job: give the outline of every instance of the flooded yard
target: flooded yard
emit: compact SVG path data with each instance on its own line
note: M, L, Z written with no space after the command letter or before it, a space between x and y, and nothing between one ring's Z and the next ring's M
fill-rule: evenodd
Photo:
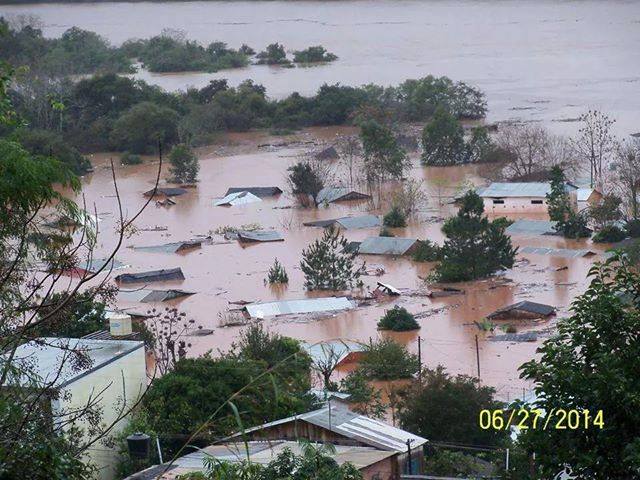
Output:
M182 281L154 283L145 288L175 288L197 293L191 296L155 304L119 300L118 307L138 310L175 306L205 328L213 330L212 335L191 337L192 354L227 349L237 336L241 326L221 327L221 320L234 302L262 302L323 296L328 293L307 293L303 286L303 275L299 267L302 250L323 232L321 228L302 226L304 222L368 213L378 214L387 210L385 201L377 208L365 201L336 203L316 209L296 208L294 200L287 194L286 169L312 146L301 142L328 142L350 130L332 129L309 130L297 136L298 143L277 148L257 146L282 141L262 134L236 134L227 136L222 144L200 150L201 166L198 186L175 198L176 204L170 207L157 206L152 202L135 224L139 231L127 239L116 257L128 267L113 274L181 267L186 278ZM519 332L548 330L555 320L539 321L496 322L495 332L485 332L475 324L496 309L524 300L550 304L558 308L558 315L565 313L572 298L584 289L587 269L599 257L571 259L547 255L519 254L517 265L506 273L501 281L483 281L460 285L466 294L431 299L423 294L427 289L424 281L434 264L413 262L410 258L364 255L357 257L369 265L383 265L385 272L382 276L364 276L364 289L351 292L354 297L363 297L376 287L378 280L412 293L369 303L353 310L329 315L321 319L302 317L265 318L264 323L271 330L312 343L337 338L365 342L380 335L390 335L416 352L420 337L423 362L431 368L443 363L452 373L477 374L475 338L479 337L481 381L497 388L502 399L518 397L529 386L518 379L517 367L534 355L536 347L546 334L539 335L538 342L489 341L492 334L504 334L499 325L514 324ZM430 201L407 228L394 230L397 236L426 239L442 243L441 219L456 211L449 202L462 182L482 183L479 166L437 168L414 166L411 177L423 180ZM114 246L117 207L109 166L110 154L94 155L95 172L83 180L83 194L89 203L94 202L101 218L98 257ZM279 231L285 237L283 242L244 244L214 234L212 243L181 253L147 252L132 248L194 239L227 225L236 227L258 223L262 229ZM151 160L140 166L116 167L120 195L127 214L132 215L146 200L142 193L152 189L158 162ZM265 198L260 202L229 207L214 206L214 202L225 195L228 187L277 186L286 191L281 196ZM380 333L376 327L378 319L396 303L418 316L421 330L407 333ZM514 245L562 248L596 248L585 242L575 242L552 236L513 236ZM286 288L275 288L264 284L265 274L276 258L286 267L290 281ZM379 232L379 227L343 231L348 240L360 241ZM143 283L122 288L135 289L145 287ZM436 197L443 195L441 207Z

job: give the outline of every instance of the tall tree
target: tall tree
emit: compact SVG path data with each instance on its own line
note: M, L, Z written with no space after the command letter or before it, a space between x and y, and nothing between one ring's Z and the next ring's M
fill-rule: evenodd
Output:
M197 179L200 166L197 157L191 148L185 144L178 144L173 147L169 155L169 160L171 164L171 168L170 171L172 175L171 180L180 183L194 183Z
M292 194L297 195L303 205L307 203L310 197L314 205L317 206L317 197L320 191L324 188L330 177L330 169L328 165L316 160L305 160L296 163L286 170L289 172L288 179Z
M636 408L640 391L637 382L637 373L640 369L640 339L638 335L638 326L640 322L640 277L624 257L613 257L603 264L597 264L590 271L591 282L585 293L575 299L571 307L571 316L558 322L558 332L538 349L539 357L521 366L522 378L534 382L536 395L535 406L550 414L561 409L568 412L577 411L582 415L579 429L527 429L521 439L529 450L536 453L537 478L552 478L568 466L572 479L636 478L640 469L640 409ZM560 417L553 417L551 421L554 426ZM589 420L588 429L584 423L587 415ZM602 423L596 422L601 414Z
M454 282L472 280L489 276L500 270L512 267L518 248L513 248L510 237L505 234L505 223L499 219L490 222L484 215L484 204L478 194L470 190L463 197L461 206L456 216L449 218L441 229L447 238L443 246L440 250L440 260L436 267L434 275L437 280Z
M597 110L590 110L579 117L582 124L578 132L578 135L572 142L576 152L580 158L589 164L590 168L591 187L597 186L602 188L604 167L614 150L615 144L615 139L612 132L612 127L615 121L605 114Z
M316 240L305 249L302 253L301 269L305 275L305 287L309 290L344 290L353 286L358 282L364 266L357 267L354 262L357 252L347 250L347 240L338 230L331 226L324 230L322 237Z
M440 107L436 111L431 121L424 127L422 135L422 145L423 149L422 158L422 163L426 165L453 165L463 163L467 161L467 151L464 139L464 132L462 127L454 115L444 108Z
M549 218L556 223L554 229L568 238L577 238L588 237L590 234L585 216L574 209L569 195L567 191L567 185L563 169L559 166L554 166L551 170L550 192L546 196Z
M398 143L393 131L388 127L374 120L367 120L362 123L360 135L363 147L363 152L367 181L371 184L378 184L378 187L384 180L391 179L401 179L404 172L410 164L405 151Z
M625 217L635 220L640 220L640 139L634 139L633 141L623 142L617 146L616 151L614 186L622 201L625 208Z

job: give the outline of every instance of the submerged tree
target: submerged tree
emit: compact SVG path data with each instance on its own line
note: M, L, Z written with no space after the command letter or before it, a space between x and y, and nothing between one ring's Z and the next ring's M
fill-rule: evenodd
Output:
M570 197L567 191L567 185L563 170L558 166L554 166L551 170L550 192L546 196L549 218L556 222L554 229L568 238L577 238L588 237L590 234L585 216L575 210L572 206Z
M304 200L310 197L317 207L317 196L324 187L329 175L328 167L324 166L318 161L305 160L297 163L288 168L287 171L290 172L288 176L288 181L291 187L291 191L294 195L298 195L304 205Z
M579 117L582 124L577 136L572 142L574 148L579 157L589 164L590 170L591 186L602 186L604 169L607 162L614 151L615 145L615 140L611 130L615 120L610 118L605 114L597 110L590 110Z
M322 237L316 240L302 252L301 268L305 276L305 287L309 290L344 290L352 287L358 282L364 266L356 267L354 262L357 252L349 251L347 247L348 243L345 237L341 235L332 225L324 230Z
M285 284L289 282L288 275L283 265L276 258L273 265L269 269L266 281L270 284Z
M407 157L405 150L400 146L392 130L388 127L374 120L367 120L361 124L361 130L360 137L363 147L364 164L366 177L370 185L378 184L378 187L384 180L391 179L401 179L406 169L410 166L410 162Z
M422 144L423 148L422 159L422 163L426 165L452 165L463 163L467 160L466 155L467 151L465 145L463 128L455 117L444 108L438 108L435 113L431 121L424 127L422 135Z
M172 166L170 170L172 175L172 180L178 183L194 183L197 179L200 166L197 157L191 148L185 144L178 144L173 147L169 155L169 160Z
M585 293L576 298L572 304L571 316L558 322L558 334L545 341L539 351L540 357L521 366L521 377L535 383L536 400L533 405L547 413L561 409L567 412L581 412L581 428L549 429L530 429L525 431L521 440L529 451L536 453L537 478L549 478L568 467L572 478L580 479L607 478L636 478L640 467L640 409L631 407L637 403L638 394L637 373L640 369L640 340L637 335L640 321L640 276L624 256L610 258L603 264L596 264L590 271L591 283Z
M453 282L473 280L489 276L496 272L513 266L517 249L512 246L510 237L505 233L506 224L499 219L490 222L484 214L484 207L482 199L473 191L468 191L462 199L462 204L456 216L449 218L441 229L447 238L439 252L439 261L434 273L436 280Z

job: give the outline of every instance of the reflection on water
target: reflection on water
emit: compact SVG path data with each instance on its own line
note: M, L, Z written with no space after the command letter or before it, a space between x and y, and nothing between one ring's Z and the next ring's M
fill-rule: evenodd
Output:
M483 1L362 0L333 2L305 1L250 1L41 4L1 7L5 15L25 13L39 15L45 23L45 34L55 36L74 25L96 31L116 44L133 37L143 38L155 35L167 27L185 30L189 38L205 43L220 39L237 48L244 42L258 50L272 42L281 42L291 51L320 43L339 56L339 60L329 65L294 69L260 66L211 74L153 74L141 72L139 77L170 90L185 89L188 85L203 86L214 78L228 78L233 85L249 77L264 85L271 96L282 97L294 91L309 95L325 82L358 85L373 82L387 86L429 74L444 75L476 85L487 93L490 110L490 121L514 118L544 122L557 132L574 132L576 125L570 121L589 108L600 108L619 120L615 127L623 136L637 131L640 123L640 98L637 94L640 77L640 3L631 1L581 1L567 2L529 0Z
M303 222L319 218L334 218L350 214L365 205L334 205L319 210L286 208L294 203L286 194L258 203L228 208L213 206L214 199L223 196L229 186L285 186L285 171L301 151L293 149L265 151L254 146L265 141L264 134L229 135L226 156L212 153L221 146L202 151L199 187L176 199L177 205L169 208L150 206L135 224L141 231L127 239L117 258L132 266L130 271L181 267L187 279L178 283L154 284L154 288L177 287L198 293L178 302L178 306L205 327L214 329L213 336L193 337L194 353L228 348L241 327L219 328L218 314L226 310L230 301L267 301L306 297L299 265L301 250L321 234L321 229L301 226ZM387 333L416 351L418 335L422 338L422 360L431 367L444 363L451 372L476 375L475 335L480 337L480 357L482 381L497 387L504 398L522 393L523 383L518 380L517 367L534 355L537 344L484 341L486 335L474 323L497 308L525 299L555 305L564 314L572 297L584 289L586 272L592 260L520 255L517 267L505 274L512 281L501 285L486 281L463 285L467 294L433 299L423 296L403 296L396 300L335 315L320 321L305 322L268 319L264 323L272 330L310 342L339 338L365 342L379 335L375 323L396 301L413 313L422 313L420 332ZM462 181L479 182L476 165L446 168L413 168L412 177L424 180L431 198L419 221L397 231L398 235L420 237L442 242L440 226L432 218L446 216L453 212L448 200ZM283 232L286 241L242 247L236 242L205 246L183 255L135 251L131 246L154 245L193 238L223 225L238 225L254 223ZM97 211L102 217L98 257L113 246L117 207L107 166L109 155L96 155L93 160L97 170L83 180L84 194L89 202L95 202ZM116 168L123 203L131 216L145 200L141 194L152 186L157 164L149 164ZM431 264L417 264L408 259L370 257L366 262L385 265L386 273L380 279L399 288L420 289L431 268ZM268 269L276 257L287 269L291 284L285 289L272 289L262 283ZM586 243L547 237L513 237L514 244L573 248ZM377 229L346 231L348 240L360 240L377 233ZM314 129L313 136L328 139L334 138L339 129ZM544 328L548 323L519 325L519 331ZM433 192L444 188L446 199L440 207ZM364 277L366 290L375 288L378 277ZM166 231L144 231L145 227L166 226Z

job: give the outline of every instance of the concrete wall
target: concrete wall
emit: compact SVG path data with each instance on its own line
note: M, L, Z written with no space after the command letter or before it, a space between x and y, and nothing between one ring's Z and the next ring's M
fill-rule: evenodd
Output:
M396 456L391 456L375 464L369 466L360 470L363 476L363 480L395 480L399 478L398 467Z
M547 213L547 204L546 199L535 197L519 197L515 198L505 198L501 199L483 198L485 213L492 213L496 214L505 213ZM531 203L534 201L543 202L540 204ZM502 203L495 203L497 202L504 202Z
M142 347L82 377L65 387L59 400L52 405L54 415L58 415L62 412L70 412L81 409L90 401L95 402L102 410L102 424L111 425L121 414L124 408L128 409L135 403L146 388L147 384L145 358L145 349ZM115 468L119 459L117 451L98 440L90 449L87 454L87 459L99 468L98 480L113 480L115 476ZM119 421L109 433L112 437L118 434L128 424L128 419L124 418ZM75 426L86 429L86 425L79 421Z

